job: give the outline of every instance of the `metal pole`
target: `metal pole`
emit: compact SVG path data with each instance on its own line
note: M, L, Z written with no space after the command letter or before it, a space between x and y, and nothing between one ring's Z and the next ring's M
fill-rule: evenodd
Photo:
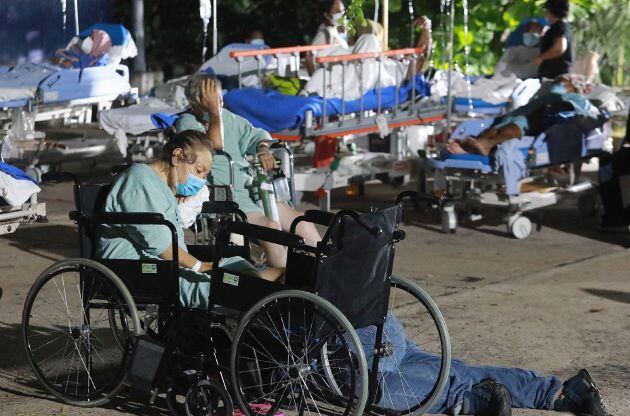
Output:
M78 4L78 0L74 0L74 11L75 31L75 36L78 36L79 34L79 21Z
M384 31L383 50L388 50L389 25L389 21L388 17L389 11L389 0L383 0L383 27Z
M134 59L134 72L146 72L147 68L146 63L145 47L144 42L145 37L144 32L144 0L133 0L132 5L133 28L135 41L137 48L137 55Z
M217 4L218 0L213 0L213 10L212 14L213 24L213 36L212 51L212 55L215 56L216 55L218 51L217 32Z
M452 108L453 104L452 99L452 87L451 83L452 79L453 62L454 46L454 32L455 4L455 0L450 0L450 11L449 44L449 66L447 82L448 83L447 96L447 128L449 128L452 114Z

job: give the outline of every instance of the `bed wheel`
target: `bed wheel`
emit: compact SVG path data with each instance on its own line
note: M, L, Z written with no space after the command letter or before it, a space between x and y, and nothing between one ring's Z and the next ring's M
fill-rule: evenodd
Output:
M588 192L579 196L577 203L577 206L579 214L584 217L590 217L594 216L599 212L601 205L599 198L597 194L592 192Z
M445 233L455 233L457 229L458 224L457 215L453 204L443 206L440 210L440 215L442 231Z
M532 223L530 219L524 216L519 215L514 217L510 218L508 225L508 230L515 238L520 239L525 239L531 234L532 230Z

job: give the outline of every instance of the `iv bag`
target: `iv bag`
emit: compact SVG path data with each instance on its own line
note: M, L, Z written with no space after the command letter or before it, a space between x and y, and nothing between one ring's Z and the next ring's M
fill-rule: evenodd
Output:
M212 15L212 9L211 0L199 0L199 7L200 17L204 23L205 26L207 26L209 22Z

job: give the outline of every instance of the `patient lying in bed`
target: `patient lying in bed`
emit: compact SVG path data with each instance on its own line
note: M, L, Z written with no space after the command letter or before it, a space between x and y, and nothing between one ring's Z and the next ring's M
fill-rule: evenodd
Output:
M95 28L90 35L82 40L75 38L75 42L65 49L60 49L55 52L53 57L48 60L53 63L68 68L83 68L108 65L110 60L107 52L112 48L112 42L107 32Z
M469 137L461 141L457 140L449 143L447 150L454 154L464 154L468 153L485 155L489 155L496 146L511 139L526 136L539 136L548 126L549 115L565 111L574 111L576 115L571 122L577 124L585 130L590 130L601 125L603 114L583 96L587 86L579 76L563 75L555 80L546 93L537 96L527 104L501 117L496 118L492 126L476 137Z

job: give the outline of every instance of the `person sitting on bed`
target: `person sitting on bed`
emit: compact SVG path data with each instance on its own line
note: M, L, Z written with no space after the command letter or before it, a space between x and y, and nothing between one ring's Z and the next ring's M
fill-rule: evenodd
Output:
M576 115L571 122L578 124L586 130L590 130L601 125L602 112L582 95L587 87L582 76L563 75L555 79L546 92L540 93L525 105L495 119L492 125L475 137L469 137L461 141L457 140L449 143L446 149L452 154L464 154L468 153L485 155L489 155L496 146L508 140L525 136L538 136L548 127L547 122L550 114L554 114L564 111L574 111Z
M255 127L244 118L222 108L221 83L211 75L197 73L190 77L185 92L191 106L189 110L181 115L175 124L175 130L180 131L192 129L208 134L215 150L222 149L231 156L235 166L235 179L233 199L246 214L249 223L271 228L288 231L293 220L304 214L285 203L277 203L280 220L280 224L265 216L262 210L254 201L250 192L246 187L252 180L249 164L246 160L247 156L256 156L265 170L269 170L275 168L275 161L269 150L269 145L274 141L268 132ZM260 242L271 267L285 267L287 254L285 247L265 242ZM225 158L217 157L213 168L212 179L215 184L229 185L229 166ZM295 232L302 237L308 245L314 246L322 239L313 224L301 221Z
M97 66L105 66L109 64L109 56L107 52L112 48L112 44L111 39L108 33L102 30L94 29L90 35L81 41L77 37L68 49L58 49L50 60L52 62L67 68L85 68Z

